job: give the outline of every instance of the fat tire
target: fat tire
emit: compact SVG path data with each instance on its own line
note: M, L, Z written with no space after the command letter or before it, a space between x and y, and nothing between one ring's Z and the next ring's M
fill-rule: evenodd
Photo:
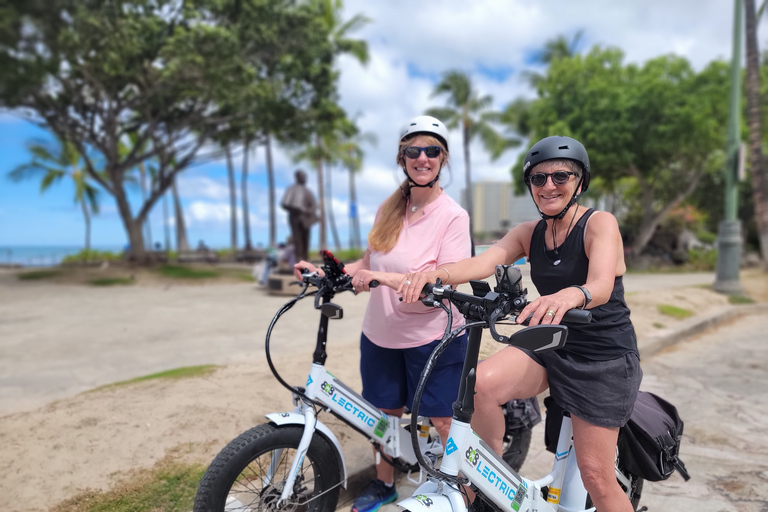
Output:
M272 424L263 424L246 431L228 444L214 459L206 471L199 485L194 504L194 512L223 512L228 499L249 500L243 508L238 508L237 503L227 505L226 511L249 510L259 510L265 512L276 510L275 506L303 432L303 426L294 425L278 427ZM336 507L340 490L339 482L342 478L339 457L331 443L317 432L313 437L300 471L301 475L294 486L299 495L294 494L280 511L284 512L333 512ZM273 451L284 448L281 456L278 471L272 484L266 485L261 475L268 470ZM310 497L323 494L303 506Z
M504 436L502 458L515 472L519 472L529 451L532 437L532 429L523 426L518 428L508 430Z

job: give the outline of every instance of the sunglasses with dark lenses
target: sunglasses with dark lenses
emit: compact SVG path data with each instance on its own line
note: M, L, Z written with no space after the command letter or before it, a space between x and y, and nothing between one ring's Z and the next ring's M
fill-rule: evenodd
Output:
M441 153L442 149L440 146L432 146L422 147L414 146L410 146L403 149L403 154L410 159L417 159L420 155L423 150L428 158L434 158L438 157Z
M571 176L578 176L577 173L569 171L557 171L553 173L535 173L530 175L528 180L533 186L540 187L545 185L548 177L550 177L554 185L560 186L567 184Z

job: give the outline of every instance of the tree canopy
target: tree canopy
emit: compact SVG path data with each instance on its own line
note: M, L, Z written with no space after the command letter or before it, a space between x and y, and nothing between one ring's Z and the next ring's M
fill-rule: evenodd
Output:
M335 101L335 81L332 66L333 48L317 3L286 0L133 0L129 1L29 0L13 2L3 10L0 32L0 105L33 119L76 146L90 176L115 198L134 256L143 257L142 222L177 174L205 155L206 145L215 136L221 140L243 139L266 126L288 138L306 137L315 121L310 114L326 103ZM150 193L142 204L132 207L124 184L140 163L151 160L156 170ZM121 141L132 135L132 152L120 152Z
M725 144L724 126L726 113L722 98L726 97L729 70L723 62L714 62L697 74L686 59L675 56L661 56L640 65L623 63L623 52L617 49L594 48L588 55L554 59L543 78L537 83L539 98L531 103L528 119L532 141L554 134L569 135L583 142L588 149L594 182L589 190L615 191L620 187L631 187L627 206L638 221L629 247L634 255L639 254L648 242L659 222L669 210L690 195L703 175L718 170Z

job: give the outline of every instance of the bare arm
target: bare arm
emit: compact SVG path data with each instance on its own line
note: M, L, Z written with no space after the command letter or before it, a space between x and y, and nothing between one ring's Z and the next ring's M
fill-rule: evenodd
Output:
M583 286L591 293L592 300L587 309L604 304L608 301L613 290L615 278L625 272L621 239L617 222L614 216L606 212L597 212L589 219L585 235L585 251L589 261L587 281ZM568 309L581 308L584 302L584 296L578 288L566 287L556 293L538 298L531 302L520 314L520 322L532 314L530 325L542 323L559 323ZM547 311L554 311L554 317L548 316Z
M496 265L512 263L528 252L532 232L536 221L519 225L509 231L502 240L490 247L480 255L447 265L434 271L406 274L397 291L402 294L404 302L409 303L417 301L423 288L426 283L435 283L438 277L443 283L457 285L475 279L485 279L494 273Z

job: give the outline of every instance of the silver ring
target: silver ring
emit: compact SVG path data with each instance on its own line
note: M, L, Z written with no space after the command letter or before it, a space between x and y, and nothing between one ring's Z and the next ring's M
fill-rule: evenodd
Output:
M411 281L410 280L406 280L405 283L406 285L410 285L411 283Z

